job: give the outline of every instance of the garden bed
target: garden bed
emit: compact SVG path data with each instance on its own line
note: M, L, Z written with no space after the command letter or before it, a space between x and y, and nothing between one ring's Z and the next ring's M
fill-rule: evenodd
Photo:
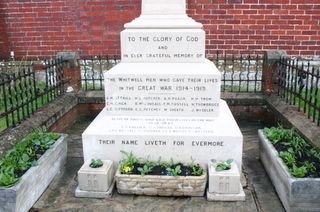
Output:
M67 135L61 134L60 135L59 139L54 142L50 148L46 150L43 154L32 167L30 167L22 176L16 175L20 177L18 183L10 187L6 188L0 188L0 211L4 211L8 212L13 211L17 211L21 212L28 211L43 193L55 176L61 169L64 165L66 160L67 152L67 143L66 139Z
M272 144L267 138L263 131L264 130L259 130L260 146L260 158L268 174L272 181L280 199L284 206L287 211L319 211L320 205L320 178L318 177L311 178L312 175L316 176L318 174L317 171L313 172L305 171L301 163L301 161L297 160L294 168L293 166L289 168L280 157L280 155L276 149ZM287 149L279 144L275 146L280 150L282 149L284 153L281 153L282 158L288 158L286 155ZM310 177L303 177L301 178L293 177L293 174L297 176L301 176L305 175ZM305 157L304 157L308 162L313 160ZM288 149L289 152L293 150Z
M207 174L205 173L201 176L176 176L154 175L143 175L121 174L119 170L118 170L115 177L117 185L117 189L120 194L135 194L139 195L162 196L203 196L205 191L207 180Z
M126 156L127 158L121 161L120 165L115 177L117 185L118 192L122 194L132 194L158 196L203 196L205 191L207 180L207 174L201 166L192 162L191 164L187 165L180 163L175 163L171 160L170 162L164 162L159 160L155 162L146 160L138 160L133 154L122 151Z

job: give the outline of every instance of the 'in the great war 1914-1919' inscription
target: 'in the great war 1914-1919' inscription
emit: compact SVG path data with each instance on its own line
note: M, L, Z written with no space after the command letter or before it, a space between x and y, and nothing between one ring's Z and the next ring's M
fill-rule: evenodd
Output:
M217 91L219 88L219 80L213 76L175 76L161 75L137 76L133 75L128 77L118 76L111 76L106 78L105 81L108 85L109 89L106 92L106 108L111 114L130 115L136 114L149 115L165 115L188 116L205 116L218 114L219 103L220 101Z

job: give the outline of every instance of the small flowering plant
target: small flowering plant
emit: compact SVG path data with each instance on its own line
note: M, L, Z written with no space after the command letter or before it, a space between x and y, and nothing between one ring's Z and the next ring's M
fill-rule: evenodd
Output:
M136 156L135 157L131 151L130 153L123 151L120 152L123 153L126 157L126 159L122 160L120 164L120 170L121 174L131 174L135 165L136 164L137 164L139 160L138 160Z
M122 170L122 173L128 174L132 172L132 168L128 166L124 166Z
M205 174L204 169L198 164L194 163L193 158L191 164L185 165L181 163L176 163L172 160L167 162L159 160L158 161L140 160L131 152L129 153L124 151L120 151L125 155L125 159L122 160L120 164L120 174L124 174L143 175L141 176L150 175L154 175L179 176L201 176Z

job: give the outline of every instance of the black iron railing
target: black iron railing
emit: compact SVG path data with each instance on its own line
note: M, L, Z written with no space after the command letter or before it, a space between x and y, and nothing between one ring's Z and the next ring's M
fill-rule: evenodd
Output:
M262 72L263 60L261 56L255 55L245 55L247 56L241 55L238 56L234 55L229 55L221 54L220 55L218 51L215 56L211 57L211 59L216 65L218 69L222 74L221 84L221 91L226 92L262 92Z
M37 70L35 66L23 66L15 67L13 73L12 71L8 72L0 71L0 78L0 131L12 126L15 126L23 120L27 118L45 104L51 101L64 93L64 85L67 81L64 77L64 69L65 61L58 59L53 60L48 60L44 61L43 69Z
M310 61L306 63L296 60L284 57L279 60L278 81L278 95L285 100L289 104L297 106L298 111L303 111L309 119L317 123L318 127L320 124L320 74L320 70L314 66L310 65Z
M119 57L115 56L112 57L106 56L91 57L93 56L89 57L83 57L79 60L78 61L80 65L81 69L81 73L82 89L85 90L103 90L104 88L104 82L103 73L108 70L112 68L112 67L120 62L120 61Z
M218 53L210 58L216 65L222 74L222 85L221 89L225 92L261 92L262 86L262 68L263 60L258 56L245 56L241 55L237 57L233 55L223 55ZM119 57L104 57L98 56L100 57L82 57L79 62L81 69L82 90L104 90L104 85L103 72L108 70L121 61Z

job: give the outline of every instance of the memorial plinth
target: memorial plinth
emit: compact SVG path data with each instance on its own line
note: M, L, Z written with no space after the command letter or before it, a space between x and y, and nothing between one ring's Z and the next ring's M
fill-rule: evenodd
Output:
M153 116L111 116L108 112L106 107L86 130L83 134L83 140L84 156L85 160L92 158L111 159L118 162L124 157L119 150L131 151L139 157L147 158L148 157L152 160L156 160L160 158L164 160L182 161L187 163L191 162L191 156L196 162L204 165L212 158L219 158L219 160L226 160L232 157L239 167L241 167L242 151L242 135L226 103L221 100L220 105L220 112L225 115L214 118L194 117L185 117Z
M140 17L125 25L125 29L121 34L122 62L104 74L105 82L106 106L86 130L83 134L84 159L98 158L118 162L123 158L119 150L132 151L137 157L148 158L155 160L159 159L179 161L187 163L192 159L205 166L210 159L225 160L232 158L241 171L242 153L242 135L226 103L220 99L221 75L213 63L205 59L205 33L202 28L202 24L196 22L186 15L186 5L185 0L142 0L142 13Z

